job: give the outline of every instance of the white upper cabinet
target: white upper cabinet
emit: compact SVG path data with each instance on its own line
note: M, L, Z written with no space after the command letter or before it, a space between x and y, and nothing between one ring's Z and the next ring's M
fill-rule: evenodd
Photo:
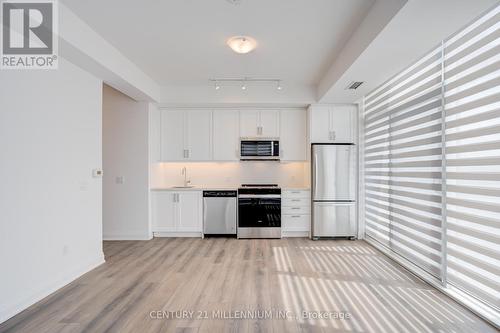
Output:
M213 110L213 159L217 161L232 161L239 160L239 140L240 136L239 127L239 114L238 110Z
M211 160L211 134L212 112L207 110L190 110L186 112L185 132L186 142L185 147L187 151L187 160L202 161Z
M241 110L240 113L240 133L241 137L255 137L259 136L260 129L259 118L259 111L253 110Z
M259 111L255 110L240 110L240 133L241 137L279 137L279 111L273 110L263 110Z
M211 160L211 134L212 112L207 110L162 110L161 115L161 161L184 161L188 160L197 161L202 161Z
M162 110L161 113L161 161L175 161L184 160L186 156L185 154L184 135L184 110Z
M335 142L348 143L356 143L356 125L357 105L337 105L333 107L331 114L331 121L332 137Z
M307 113L302 109L288 109L272 110L268 109L252 110L221 109L217 110L197 109L186 109L178 110L166 109L160 111L156 118L161 118L157 136L152 134L152 139L158 141L152 143L151 150L159 146L159 157L152 157L153 161L175 162L184 161L239 161L240 137L269 138L279 138L281 159L285 161L302 161L307 160ZM312 142L328 142L328 136L334 131L342 140L352 134L348 126L343 125L348 122L349 112L344 113L345 109L319 108L315 113L315 126L319 128L314 131L321 139ZM319 119L322 114L324 119Z
M299 109L280 110L280 118L281 124L280 129L281 161L303 161L307 159L306 153L307 151L306 147L307 123L307 118L305 110Z
M357 106L355 105L349 105L314 105L309 108L310 130L310 141L313 143L355 143L355 125Z
M260 132L259 136L265 137L278 138L280 135L280 123L279 119L280 115L279 111L273 110L268 110L264 111L259 111L259 120Z

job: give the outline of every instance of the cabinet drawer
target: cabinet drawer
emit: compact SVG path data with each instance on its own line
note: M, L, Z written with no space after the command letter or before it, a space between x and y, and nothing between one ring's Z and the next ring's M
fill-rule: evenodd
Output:
M310 205L310 198L291 198L287 197L289 198L283 198L282 201L282 206L285 207L309 207Z
M286 215L297 215L310 214L310 208L309 206L305 207L300 207L297 206L293 207L282 207L281 212Z
M282 197L285 198L310 198L310 191L308 190L284 190L282 193Z
M299 214L295 215L282 215L282 227L283 231L309 231L310 229L310 215L302 215Z

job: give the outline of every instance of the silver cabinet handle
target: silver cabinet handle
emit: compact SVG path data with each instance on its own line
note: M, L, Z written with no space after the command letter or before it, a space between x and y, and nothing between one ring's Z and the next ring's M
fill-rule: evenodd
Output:
M187 151L187 158L190 158L190 149L185 150Z
M332 131L332 140L335 141L336 139L336 132L334 131Z
M293 207L290 209L294 210L298 210L301 208L299 207Z
M300 199L293 199L290 201L295 202L300 202Z
M300 218L300 215L293 215L290 217L295 218Z

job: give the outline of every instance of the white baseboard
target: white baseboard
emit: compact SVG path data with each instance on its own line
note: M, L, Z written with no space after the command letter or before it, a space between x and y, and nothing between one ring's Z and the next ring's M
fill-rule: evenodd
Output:
M123 235L103 235L103 240L106 241L110 241L129 240L151 240L153 237L153 235L135 234L127 234Z
M282 231L282 236L283 238L294 237L309 237L309 231Z
M0 324L14 316L58 290L75 280L84 274L99 266L105 262L103 253L87 263L76 268L69 272L62 278L41 288L30 296L21 301L18 301L14 304L10 305L3 309L0 309Z
M159 231L157 232L153 232L154 237L191 237L202 238L203 236L204 235L200 232L165 232Z

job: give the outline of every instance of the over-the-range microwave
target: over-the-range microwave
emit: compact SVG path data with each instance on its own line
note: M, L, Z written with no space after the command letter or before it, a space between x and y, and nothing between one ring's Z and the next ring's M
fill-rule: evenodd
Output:
M240 138L240 160L246 161L259 160L280 161L280 148L279 139L275 138Z

